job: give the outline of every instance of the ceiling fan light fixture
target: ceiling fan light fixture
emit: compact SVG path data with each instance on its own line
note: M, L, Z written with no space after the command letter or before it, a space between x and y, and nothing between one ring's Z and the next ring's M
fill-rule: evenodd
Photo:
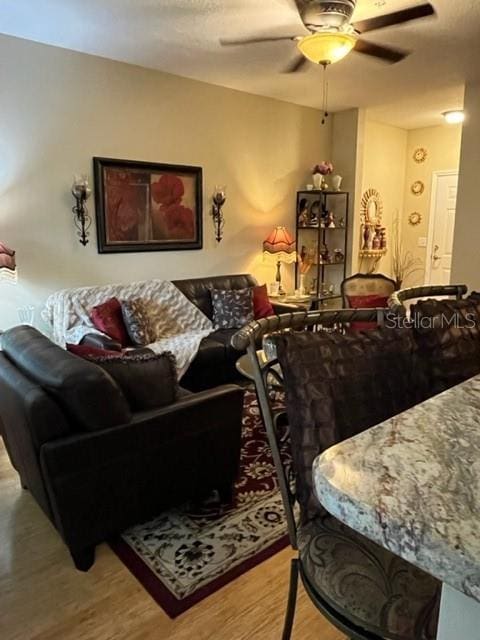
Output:
M447 111L442 114L445 120L449 124L456 124L463 123L465 119L465 114L463 110L450 110L452 111Z
M333 64L345 58L353 49L357 41L357 36L351 33L339 32L318 32L306 36L297 42L297 46L301 53L309 60L317 64L326 65Z

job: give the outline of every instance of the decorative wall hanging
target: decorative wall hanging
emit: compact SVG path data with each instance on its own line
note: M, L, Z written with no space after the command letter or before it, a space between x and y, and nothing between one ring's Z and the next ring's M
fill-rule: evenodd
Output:
M408 221L411 226L416 226L420 224L422 220L422 215L418 212L413 212L408 216Z
M365 224L377 225L381 224L383 211L383 206L380 194L376 189L368 189L363 195L361 203L361 215Z
M98 247L99 253L182 250L202 248L202 192L203 176L201 167L186 166L101 158L94 158Z
M417 148L414 152L413 157L414 161L418 164L420 164L426 161L428 154L427 149L423 148Z
M386 229L382 225L383 204L380 194L376 189L369 189L363 195L361 203L361 217L362 221L361 232L360 258L371 258L378 261L387 251L387 240Z
M77 228L77 234L79 237L79 241L84 247L88 244L89 230L92 221L85 203L91 195L91 189L86 175L75 176L71 191L75 199L75 204L72 209L74 216L74 221Z
M221 241L223 237L223 229L225 222L223 213L222 208L226 201L226 186L216 186L214 192L213 197L212 212L212 216L214 224L215 232L217 242Z
M411 193L417 196L424 194L425 186L422 181L416 181L412 184L411 189Z

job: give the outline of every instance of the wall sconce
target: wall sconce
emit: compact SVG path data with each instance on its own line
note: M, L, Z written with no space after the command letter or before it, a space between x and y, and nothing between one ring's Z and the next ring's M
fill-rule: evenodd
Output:
M216 186L214 192L213 196L212 215L215 231L217 243L221 241L223 237L223 230L225 222L224 216L222 210L222 208L226 201L226 186Z
M72 194L74 197L76 202L72 210L74 217L74 221L77 228L80 243L85 247L88 243L89 229L92 222L85 204L91 194L91 189L88 182L88 178L85 174L81 176L75 176L72 188Z

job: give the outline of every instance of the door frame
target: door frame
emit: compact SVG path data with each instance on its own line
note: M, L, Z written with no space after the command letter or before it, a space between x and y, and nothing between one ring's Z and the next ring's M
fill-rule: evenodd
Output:
M425 283L426 285L430 284L430 280L432 267L432 262L433 242L435 227L435 216L437 204L438 186L438 179L442 177L451 176L459 176L459 169L453 169L449 170L434 171L432 175L431 196L429 222L426 253L425 276Z

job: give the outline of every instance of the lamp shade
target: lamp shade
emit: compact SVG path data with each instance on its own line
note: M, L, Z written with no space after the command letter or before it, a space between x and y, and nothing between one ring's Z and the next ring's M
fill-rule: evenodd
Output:
M295 262L297 258L296 253L296 242L284 226L277 226L270 234L263 243L263 248L264 256L273 256L278 261L287 263L291 263Z
M332 64L339 61L349 54L354 47L357 41L356 37L353 33L337 32L319 32L307 36L298 41L297 46L301 53L312 62L324 65Z

